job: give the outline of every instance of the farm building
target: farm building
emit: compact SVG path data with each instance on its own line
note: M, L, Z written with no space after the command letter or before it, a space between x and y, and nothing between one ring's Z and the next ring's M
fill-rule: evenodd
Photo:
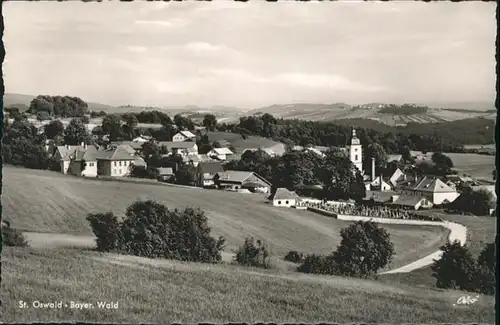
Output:
M268 197L268 200L274 205L272 206L284 207L288 207L295 206L300 201L300 197L294 192L287 190L289 189L283 188L278 188L272 195Z
M412 196L419 196L427 198L434 205L439 205L448 202L452 202L460 195L457 191L446 184L438 178L425 177L415 186L410 186L403 189L403 194Z
M225 148L215 148L208 152L207 155L207 156L220 160L226 160L228 156L233 155L233 153L230 149L223 147Z
M172 141L175 142L183 142L189 140L195 140L197 136L189 131L181 131L179 132L173 136Z
M132 142L136 143L140 143L142 144L151 140L153 138L150 136L146 136L142 135L140 136L139 136L133 139Z
M97 177L98 173L98 160L97 160L99 152L97 148L91 145L90 146L84 145L82 147L78 148L72 153L66 157L63 161L69 160L69 165L67 173L78 176L93 177Z
M196 168L195 175L195 185L201 187L205 187L214 186L214 178L217 173L224 171L220 162L200 162Z
M142 146L144 142L124 141L113 141L115 142L111 142L109 146L111 147L126 146L127 146L127 150L133 149L133 152L131 151L133 153L138 153L142 148Z
M218 188L239 190L237 189L248 189L255 192L265 193L269 193L271 189L271 183L261 176L253 172L245 171L231 171L227 170L229 171L220 172L215 175L213 179L215 184Z
M388 191L392 190L392 185L391 187L389 178L385 178L381 175L377 177L372 181L370 183L370 190Z
M209 162L213 160L205 154L192 154L194 155L184 156L183 158L183 162L188 164L192 164L194 166L192 167L197 167L200 162Z
M55 150L52 156L52 157L56 163L60 163L61 165L60 170L63 174L67 173L71 162L70 155L74 153L77 149L84 149L84 151L86 146L83 142L80 146L69 146L71 145L59 146L55 147Z
M402 162L402 155L388 155L387 163L393 162L397 162L398 163Z
M174 175L173 170L172 168L157 168L158 176L158 180L163 181L167 181L171 179Z

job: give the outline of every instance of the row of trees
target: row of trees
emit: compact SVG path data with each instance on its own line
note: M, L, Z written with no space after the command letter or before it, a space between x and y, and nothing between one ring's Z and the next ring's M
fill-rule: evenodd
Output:
M390 104L383 106L380 110L379 108L379 112L384 113L396 115L406 115L425 114L429 109L429 107L425 106L419 106L412 104L406 104L400 105Z
M309 145L345 147L349 142L353 126L357 126L357 135L364 148L376 143L381 145L388 154L401 153L407 150L453 152L464 152L464 144L489 143L493 142L494 122L484 119L474 119L442 123L434 123L411 125L404 128L395 128L370 120L341 120L329 122L318 122L299 120L290 120L278 119L269 114L258 116L241 117L239 123L234 125L220 125L219 129L250 135L256 135L303 146ZM465 135L464 129L468 130Z

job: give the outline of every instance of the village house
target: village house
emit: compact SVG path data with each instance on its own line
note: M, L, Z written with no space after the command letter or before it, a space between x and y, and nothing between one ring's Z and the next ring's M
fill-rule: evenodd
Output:
M393 197L391 202L390 205L393 206L401 208L414 210L418 210L422 208L426 209L428 208L432 208L433 204L427 198L418 196L396 195L398 196Z
M60 171L65 175L68 171L71 160L69 156L73 153L79 148L81 148L85 149L85 145L83 142L80 146L70 145L59 146L55 147L55 150L52 156L52 158L56 163L60 163Z
M178 133L173 136L172 141L175 142L182 142L190 140L195 141L197 136L189 131L179 131Z
M107 146L112 147L116 147L121 146L126 147L129 152L131 148L132 150L131 152L136 154L140 152L142 150L142 146L144 143L144 142L124 141L114 141L116 142L112 142Z
M252 192L265 193L269 193L272 187L271 183L261 176L254 172L246 171L235 171L227 170L229 171L219 172L215 175L213 179L216 186L221 189L233 189L231 190L247 189Z
M398 154L396 155L388 155L387 159L387 163L395 162L400 163L403 161L402 156L403 155Z
M151 140L153 138L150 136L140 135L142 136L139 136L133 139L132 140L133 143L140 143L142 144Z
M98 153L97 160L97 171L99 176L107 176L116 177L125 176L129 175L131 167L136 159L135 155L130 153L124 146L119 146L115 147L111 147L103 150Z
M192 154L194 155L184 156L182 158L184 163L192 165L193 167L197 167L198 166L200 162L209 162L214 160L212 159L205 154Z
M197 155L198 153L198 147L196 143L194 142L171 142L161 141L157 143L159 147L164 147L168 152L172 154L176 154L180 155L184 157L185 156Z
M220 172L224 171L220 162L200 162L196 168L195 173L195 182L196 186L203 187L208 187L215 186L214 179L215 175Z
M78 176L91 177L97 177L98 173L97 165L98 165L97 157L99 153L98 149L92 145L88 146L84 145L78 148L62 160L67 161L69 158L69 165L66 173Z
M289 207L296 206L299 201L300 201L300 197L294 192L287 190L289 189L283 188L278 188L272 195L268 197L268 200L274 205L272 206L285 207Z
M223 161L227 160L228 156L233 155L233 152L229 149L224 147L222 148L214 148L207 153L207 156L213 158Z
M413 196L419 196L427 198L433 205L439 205L452 202L459 196L459 194L456 189L451 188L438 178L434 177L425 177L414 186L409 186L402 188L402 194Z

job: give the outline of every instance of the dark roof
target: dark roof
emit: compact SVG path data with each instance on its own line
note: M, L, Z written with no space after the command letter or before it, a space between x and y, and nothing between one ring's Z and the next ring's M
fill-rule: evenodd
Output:
M201 173L217 173L222 172L224 171L220 162L200 162L198 165L198 167Z
M272 185L269 182L259 175L253 172L247 171L236 171L228 170L226 171L217 173L218 177L218 181L222 182L235 183L242 183L251 176L254 175L270 186Z
M270 200L279 200L296 199L300 199L300 197L294 192L287 190L289 189L283 188L278 188L272 195L267 198Z
M102 160L135 160L135 156L128 151L126 147L127 146L119 146L115 148L112 147L98 152L97 159Z
M456 190L447 185L439 179L438 178L434 178L424 177L417 185L414 189L414 190L427 192L438 193L455 192Z
M173 149L194 149L196 145L196 143L194 142L183 141L175 142L159 141L161 142L158 142L158 146L161 147L165 146L169 151Z

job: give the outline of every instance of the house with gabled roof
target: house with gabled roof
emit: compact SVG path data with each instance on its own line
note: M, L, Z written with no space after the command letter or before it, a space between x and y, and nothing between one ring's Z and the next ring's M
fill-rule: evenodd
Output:
M116 177L125 176L129 175L131 168L136 160L136 156L132 153L124 146L119 146L115 147L111 147L100 151L97 155L97 160L98 162L97 167L98 175Z
M215 185L214 180L215 175L220 172L224 171L220 162L200 162L196 168L195 173L195 182L196 186L203 187L209 187Z
M417 196L425 197L434 205L439 205L452 202L460 195L457 190L449 186L442 181L436 177L425 177L418 182L415 186L403 188L403 194Z
M60 163L60 171L65 174L67 173L71 162L70 155L74 153L76 150L80 148L85 149L86 145L83 143L80 145L69 145L59 146L55 147L54 152L52 156L52 158L56 163Z
M172 141L175 142L183 142L189 140L194 140L196 139L196 135L189 131L179 131L178 133L173 136Z
M248 171L241 171L227 170L222 172L218 172L213 179L215 184L218 188L225 189L230 189L237 190L242 189L247 189L254 192L265 193L269 193L271 189L272 184L263 177L254 172Z
M66 161L69 159L69 165L67 173L78 176L93 177L97 177L98 173L97 166L98 165L97 158L99 151L97 147L92 145L80 147L63 159Z
M432 208L433 204L427 198L419 196L397 195L399 196L394 197L394 198L393 202L389 203L390 206L398 207L400 208L414 210L418 210L422 208Z
M271 195L267 198L273 205L274 206L283 207L287 207L296 206L297 204L300 200L300 198L296 193L285 188L277 188L272 195Z

